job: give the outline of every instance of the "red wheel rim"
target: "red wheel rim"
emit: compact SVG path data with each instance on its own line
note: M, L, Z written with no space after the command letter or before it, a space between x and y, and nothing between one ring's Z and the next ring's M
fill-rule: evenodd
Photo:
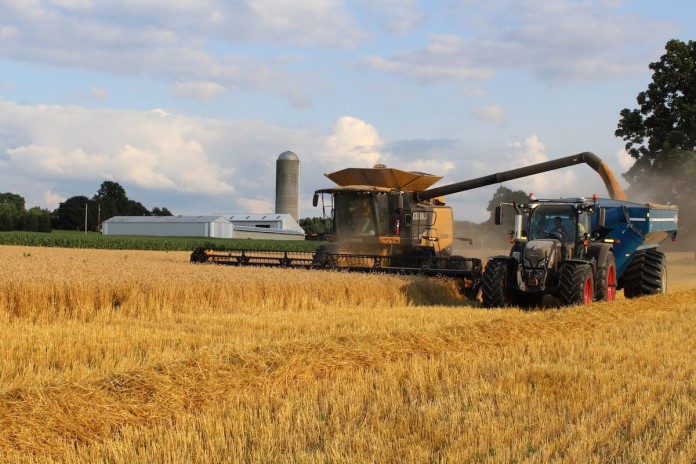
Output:
M607 271L607 280L606 284L607 286L606 290L607 300L610 301L614 301L616 293L616 272L614 266L610 266Z
M592 287L592 279L589 277L587 277L585 282L584 289L584 304L590 304L592 301L593 290Z

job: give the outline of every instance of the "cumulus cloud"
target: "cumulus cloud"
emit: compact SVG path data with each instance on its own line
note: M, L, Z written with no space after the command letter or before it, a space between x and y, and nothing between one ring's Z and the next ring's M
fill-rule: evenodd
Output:
M506 120L506 116L503 108L497 105L490 105L486 106L475 108L471 110L471 115L478 119L492 122L498 125L503 125Z
M14 171L26 176L37 174L63 179L117 179L150 189L170 189L212 195L234 192L234 188L217 161L210 158L203 145L210 135L200 122L158 111L146 112L107 110L89 110L77 107L40 106L30 107L0 101L0 107L8 122L17 127L22 135L14 146L7 146L4 150Z
M356 23L341 1L314 0L301 3L271 0L209 0L205 2L168 2L162 1L138 2L95 2L62 0L58 4L49 0L39 0L29 3L0 0L0 10L4 12L0 29L0 56L18 61L71 69L85 69L119 75L154 76L177 82L175 93L180 96L195 98L212 98L230 90L248 90L282 95L292 104L299 107L308 106L309 98L302 89L303 75L288 71L288 57L279 52L274 56L257 57L226 52L233 45L252 43L259 44L309 46L353 46L370 37Z
M43 206L49 210L53 210L57 208L61 202L64 202L67 198L61 195L57 194L48 189L43 192Z
M648 44L669 39L673 26L665 21L624 15L615 2L576 2L565 0L556 0L548 2L516 1L509 0L485 5L475 2L462 2L457 10L450 10L450 14L457 15L466 26L466 34L433 35L425 45L388 56L373 56L365 61L368 66L423 82L451 81L460 83L486 79L501 70L513 68L529 70L545 81L556 83L578 80L589 80L599 77L610 78L644 71L644 63L653 57L645 55L636 56L637 44Z
M580 196L586 192L578 192L577 176L573 170L561 169L518 179L509 182L516 189L522 190L528 193L534 193L540 197L550 198L566 196ZM544 162L550 159L547 155L545 146L536 135L532 135L521 141L508 143L509 153L507 157L508 163L506 170L527 166Z
M349 165L356 167L372 167L383 156L380 150L384 143L373 126L359 119L345 115L339 119L334 127L333 134L326 138L322 154L327 165L333 167L345 167Z

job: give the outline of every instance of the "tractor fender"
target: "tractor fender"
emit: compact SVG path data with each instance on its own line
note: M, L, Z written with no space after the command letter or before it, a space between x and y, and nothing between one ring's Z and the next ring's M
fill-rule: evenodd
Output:
M504 255L496 255L498 256L493 256L488 258L484 264L483 266L483 270L485 270L485 268L489 262L496 261L507 261L510 268L511 268L518 263L517 262L512 256Z
M596 261L595 270L600 269L605 265L608 255L613 252L613 245L606 243L592 243L588 248L587 254L588 258L592 258Z

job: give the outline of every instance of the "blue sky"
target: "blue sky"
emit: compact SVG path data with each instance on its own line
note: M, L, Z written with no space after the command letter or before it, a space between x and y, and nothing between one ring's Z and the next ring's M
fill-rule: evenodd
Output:
M0 191L24 195L28 205L52 209L69 196L94 195L104 179L118 181L132 198L150 208L164 205L176 214L273 212L275 159L282 151L292 150L301 158L301 217L320 215L311 205L312 191L332 185L322 174L348 167L369 167L378 162L402 169L424 171L443 176L442 185L585 151L595 152L619 174L632 165L621 140L613 136L621 109L636 107L635 97L652 80L647 64L659 60L668 39L696 40L696 6L690 1L525 1L307 0L300 2L285 0L0 0ZM544 197L606 194L600 180L588 167L580 166L505 184ZM485 208L497 186L448 196L457 219L486 220Z

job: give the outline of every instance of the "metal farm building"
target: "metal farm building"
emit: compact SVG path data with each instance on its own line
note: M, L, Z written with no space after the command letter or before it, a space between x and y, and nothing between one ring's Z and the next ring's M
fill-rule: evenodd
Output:
M233 223L235 232L235 238L243 238L273 240L304 240L305 236L305 232L291 214L234 214L229 216L229 220Z
M108 235L168 236L182 236L228 238L234 238L233 224L223 216L116 216L102 222L102 234Z

